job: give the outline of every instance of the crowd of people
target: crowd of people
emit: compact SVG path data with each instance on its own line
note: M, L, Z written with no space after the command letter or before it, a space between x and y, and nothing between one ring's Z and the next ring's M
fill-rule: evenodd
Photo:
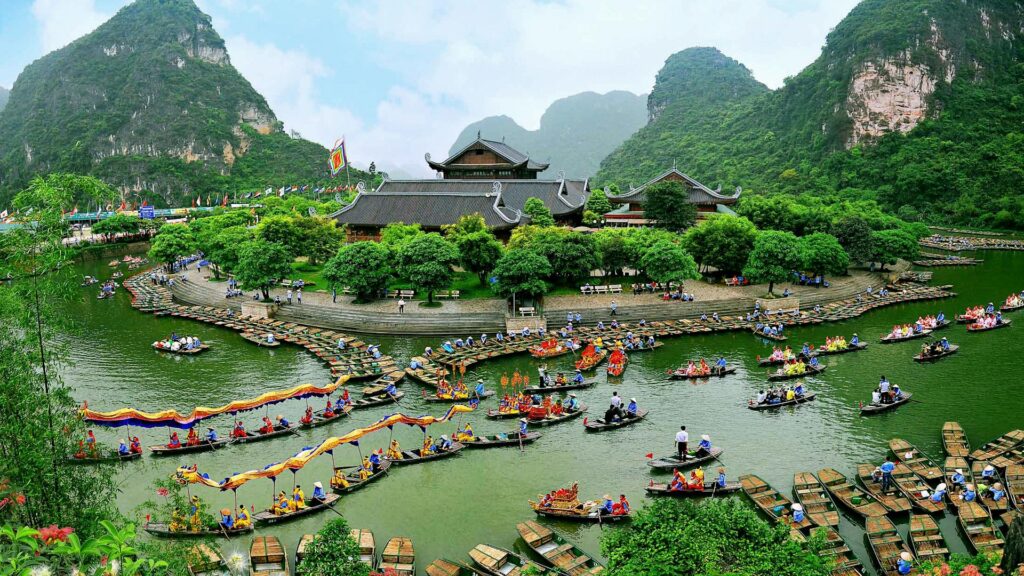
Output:
M919 325L903 324L905 325L894 325L891 331L887 334L886 339L895 340L905 339L922 333L925 329Z
M759 391L754 401L756 405L771 405L794 401L804 397L807 394L802 382L798 382L794 387L783 386Z
M164 340L154 342L153 347L160 350L168 350L174 352L191 350L200 348L202 344L201 340L197 337L191 336L179 336L172 332L170 337Z
M901 400L905 397L897 384L891 384L886 377L882 374L879 384L872 394L872 404L890 404Z
M975 319L970 325L973 329L984 328L993 328L1002 325L1004 322L1001 311L997 311L993 313L988 313Z
M720 357L715 362L713 366L709 365L704 358L700 358L699 361L690 360L685 368L681 370L676 372L688 377L695 377L706 376L714 374L721 374L725 372L727 366L727 362L724 357Z
M950 351L950 344L945 336L940 340L933 342L929 342L922 345L921 352L922 357L928 357L940 355Z
M727 483L725 469L720 467L717 471L717 476L710 488L706 483L704 470L700 466L690 472L689 478L677 469L673 469L673 476L671 481L668 486L669 491L699 491L720 489L725 487Z
M604 415L603 422L607 424L618 422L637 417L639 413L638 404L636 398L631 398L628 404L623 406L624 402L619 396L617 391L613 391L609 406Z
M756 322L754 329L756 333L775 338L779 338L783 336L784 329L784 325L782 322L775 324Z

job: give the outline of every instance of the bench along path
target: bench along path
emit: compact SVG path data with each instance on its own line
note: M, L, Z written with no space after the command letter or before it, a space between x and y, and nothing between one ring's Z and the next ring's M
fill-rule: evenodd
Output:
M955 296L949 285L936 287L916 286L891 292L886 296L870 296L862 298L860 302L854 297L822 305L819 312L809 311L801 312L799 316L788 314L777 314L772 316L772 322L779 321L789 327L845 320L858 316L876 308L903 303L944 298ZM599 336L606 340L624 337L627 330L644 338L650 335L660 338L693 334L741 330L749 331L755 323L747 321L744 316L721 316L720 321L692 319L686 318L682 319L649 322L642 327L635 323L622 323L618 329L599 330L592 326L579 327L572 334L587 343ZM432 374L444 366L471 365L493 358L526 352L530 347L539 343L542 339L535 333L528 337L517 337L500 342L490 337L486 343L458 349L451 353L438 346L432 358L426 359L424 368L416 372L420 374Z
M176 316L212 324L264 339L269 332L276 340L290 343L303 347L329 365L334 377L349 375L351 380L375 378L396 370L396 362L392 357L384 355L376 359L371 357L364 342L341 332L278 320L243 316L233 309L213 306L187 305L174 303L169 287L153 284L149 277L149 270L123 280L123 285L132 295L132 306L141 311L161 316ZM339 350L337 346L339 340L345 341L345 350ZM189 283L183 283L175 287L184 287Z

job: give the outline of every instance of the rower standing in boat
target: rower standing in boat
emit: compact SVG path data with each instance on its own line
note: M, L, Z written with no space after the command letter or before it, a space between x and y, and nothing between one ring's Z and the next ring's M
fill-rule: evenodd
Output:
M677 451L677 459L683 461L687 460L688 454L688 441L689 435L684 424L675 435L675 439Z
M883 374L880 378L879 389L878 387L880 393L882 402L887 403L891 402L890 391L890 384L886 377Z
M895 469L895 465L888 456L883 464L879 467L881 474L882 493L884 494L888 493L889 489L893 483L893 472Z

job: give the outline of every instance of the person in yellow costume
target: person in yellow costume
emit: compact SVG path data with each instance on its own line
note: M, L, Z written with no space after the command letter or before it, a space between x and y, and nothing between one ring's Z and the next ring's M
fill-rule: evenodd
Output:
M304 493L300 485L296 485L292 493L292 510L297 510L301 509L306 508L305 498Z
M475 438L475 436L470 423L467 422L463 428L458 430L455 435L455 439L460 442L465 441L473 441Z
M343 470L339 468L335 470L330 484L334 487L347 488L349 485Z
M697 490L704 490L704 472L701 467L697 467L690 475L690 479L689 488Z
M235 519L234 525L236 529L245 529L251 526L251 519L248 512L245 508L244 505L240 505L236 514Z
M285 492L281 490L278 495L275 502L272 506L270 511L275 515L281 515L287 513L289 510L289 500Z
M202 526L201 523L201 512L202 504L200 498L197 496L191 496L191 516L189 522L191 531L195 532L199 532Z
M186 530L187 526L185 516L178 510L176 509L172 511L171 520L169 526L169 530L172 532L181 532Z
M403 456L398 440L393 439L390 444L386 457L392 460L399 460L403 458Z
M786 392L786 396L785 396L787 401L791 401L795 399L795 394L794 390L790 389L787 389Z
M372 474L372 466L369 458L364 456L363 460L358 473L361 481L367 480Z
M422 447L420 452L421 456L425 456L433 452L433 440L431 436L425 435Z

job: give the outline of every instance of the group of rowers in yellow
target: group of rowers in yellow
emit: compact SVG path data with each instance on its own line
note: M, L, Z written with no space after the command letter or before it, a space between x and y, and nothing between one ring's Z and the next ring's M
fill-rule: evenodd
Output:
M704 471L700 466L690 472L689 479L681 472L677 469L673 469L673 477L669 485L669 491L704 490L709 487L705 483L705 475ZM719 487L725 487L726 483L725 469L720 467L718 470L718 477L714 482ZM714 485L709 488L714 490Z
M282 515L294 513L309 506L306 500L304 492L299 484L293 488L290 499L284 490L280 491L269 511L275 515ZM326 498L326 493L320 481L314 483L314 490L312 496L312 502L323 502Z
M839 336L832 338L830 337L826 337L826 342L822 350L829 352L834 352L846 350L849 346L845 336Z
M819 362L817 357L811 357L807 362L802 356L786 362L780 370L779 372L788 376L792 376L806 373L808 369L817 370L819 366Z
M339 488L341 489L349 487L352 481L364 482L372 476L380 471L383 453L383 449L379 449L367 456L364 456L358 470L354 476L347 476L342 468L336 468L330 482L332 488ZM393 447L397 449L398 458L401 458L401 451L397 447L397 441L393 441ZM387 458L391 459L391 452L389 451Z

